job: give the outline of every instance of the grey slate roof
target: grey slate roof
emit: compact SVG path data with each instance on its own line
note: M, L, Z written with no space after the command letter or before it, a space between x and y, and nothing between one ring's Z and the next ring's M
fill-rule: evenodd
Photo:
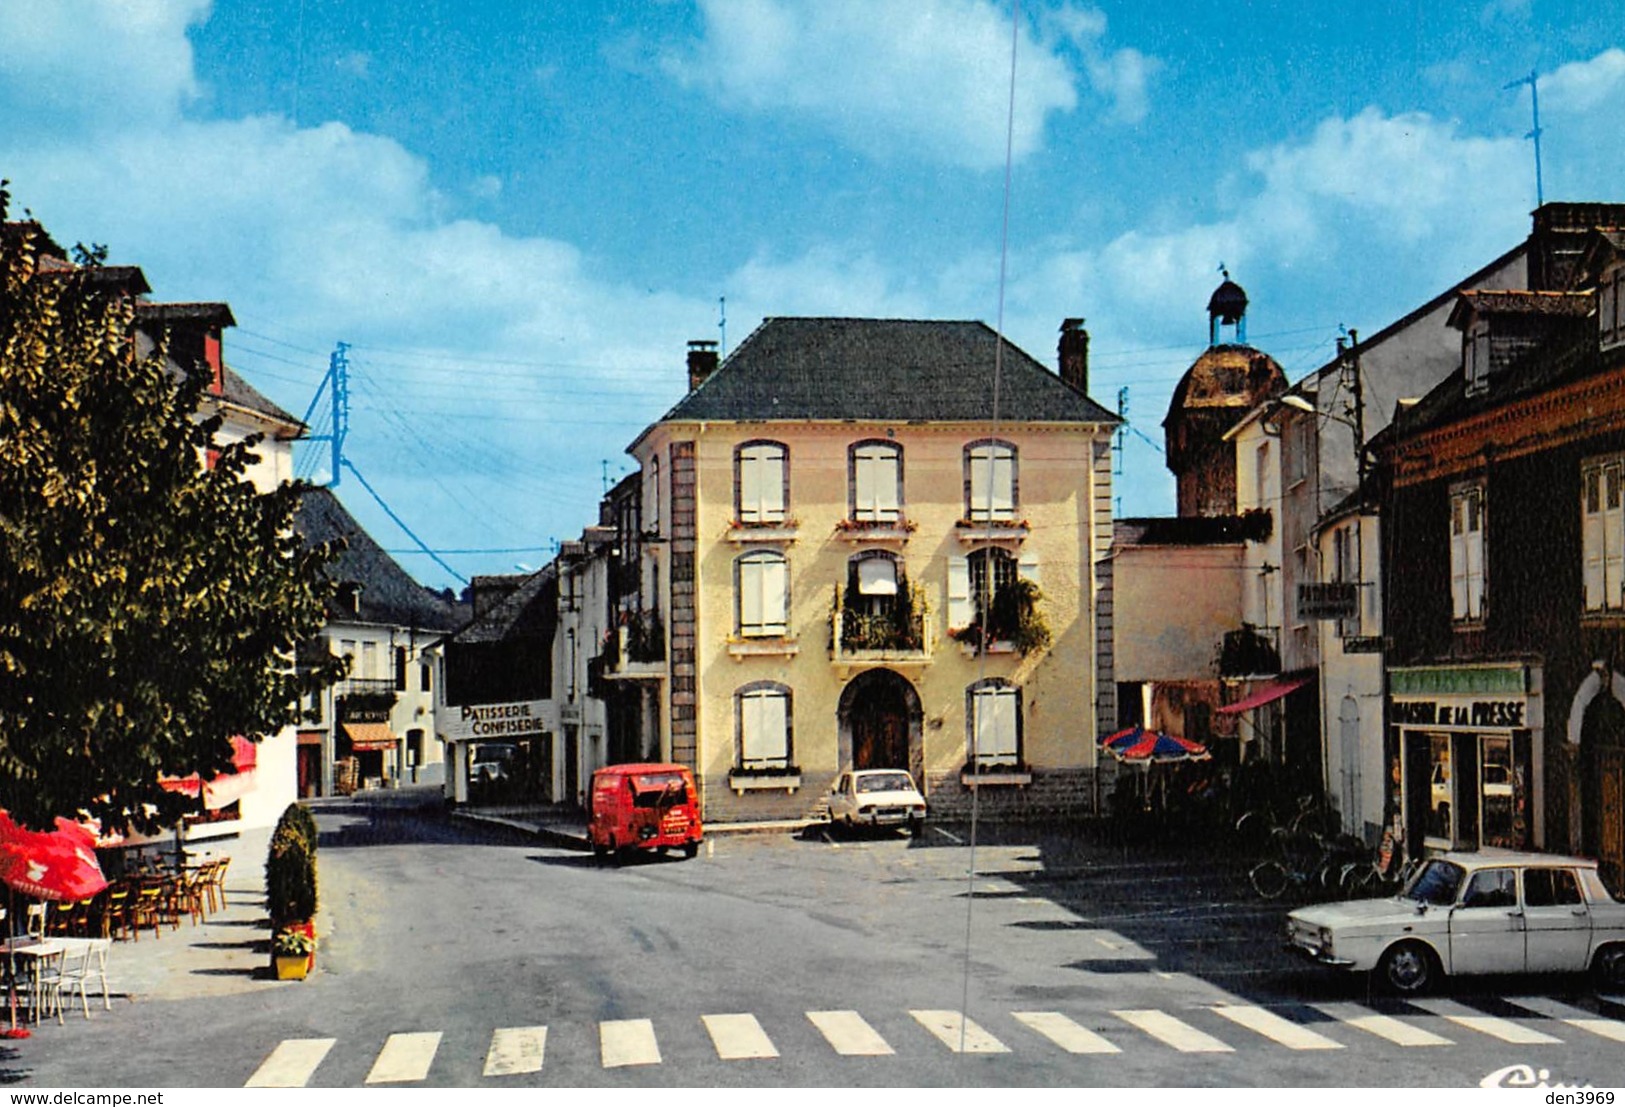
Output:
M348 545L328 567L330 577L359 587L357 614L333 613L336 621L356 620L368 623L445 632L455 630L468 620L468 609L417 583L366 532L329 489L314 488L303 494L294 527L307 545L344 538Z
M276 421L282 422L299 431L303 431L303 424L294 416L266 397L228 366L223 366L221 399Z
M733 351L715 372L667 413L661 421L880 420L901 422L986 421L994 417L996 331L981 322L807 317L769 317ZM1061 381L1060 377L1006 340L999 375L998 416L1001 420L1116 424L1116 415Z
M557 570L555 564L549 564L526 578L505 598L454 635L452 641L459 644L484 644L549 635L556 620L556 596L546 595L548 586L557 579Z

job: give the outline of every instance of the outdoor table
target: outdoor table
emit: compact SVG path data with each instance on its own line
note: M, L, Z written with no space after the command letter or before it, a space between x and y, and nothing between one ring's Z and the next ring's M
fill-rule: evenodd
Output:
M54 956L66 957L70 943L84 943L89 939L50 938L42 940L29 936L15 936L6 941L8 967L21 961L20 970L25 965L30 987L30 1012L32 1020L37 1024L40 1020L40 993L44 960Z

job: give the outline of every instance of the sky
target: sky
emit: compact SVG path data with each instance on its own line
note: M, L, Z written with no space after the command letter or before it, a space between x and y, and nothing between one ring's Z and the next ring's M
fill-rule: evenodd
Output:
M111 263L141 265L159 301L227 301L238 322L225 341L227 363L296 417L311 408L338 342L347 343L352 405L338 496L407 570L429 586L460 588L472 575L536 569L596 518L599 497L631 464L624 448L686 390L686 342L716 339L729 351L770 315L981 319L1052 368L1060 320L1083 316L1091 335L1090 395L1127 417L1115 490L1121 515L1172 514L1160 427L1174 383L1208 341L1206 303L1224 265L1249 294L1248 337L1297 380L1331 359L1341 327L1371 334L1521 241L1537 198L1529 84L1507 85L1537 73L1544 199L1625 201L1625 0L1170 4L971 0L8 0L0 9L0 176L11 180L14 219L27 209L63 244L106 244ZM298 446L300 475L330 480L327 443ZM325 395L308 419L316 436L331 428Z

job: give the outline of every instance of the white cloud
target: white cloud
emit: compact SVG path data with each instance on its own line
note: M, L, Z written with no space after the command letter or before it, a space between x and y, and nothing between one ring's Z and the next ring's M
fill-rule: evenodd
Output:
M1042 20L1049 32L1067 40L1081 53L1091 88L1108 102L1107 121L1134 125L1144 120L1149 112L1151 81L1162 68L1161 61L1130 47L1108 53L1102 44L1107 28L1107 16L1097 9L1068 5L1042 15Z
M201 91L193 75L191 44L184 31L207 17L211 0L54 0L44 3L0 3L0 99L31 104L26 116L12 115L3 125L10 134L55 133L68 126L101 131L157 118L168 119Z
M998 5L982 0L828 0L806 5L777 0L699 0L705 23L705 37L687 52L664 60L666 71L735 110L800 114L837 134L844 141L875 156L922 156L979 170L1002 165L1006 146L1011 33L1009 20ZM1023 28L1018 47L1019 84L1011 147L1018 158L1041 149L1044 124L1050 113L1070 111L1076 104L1075 75L1060 55Z
M1588 60L1566 64L1539 80L1547 107L1563 113L1580 113L1593 111L1611 100L1618 101L1625 93L1625 49L1611 48Z

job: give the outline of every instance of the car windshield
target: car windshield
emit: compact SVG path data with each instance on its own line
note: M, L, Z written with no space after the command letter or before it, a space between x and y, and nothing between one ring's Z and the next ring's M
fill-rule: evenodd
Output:
M860 776L856 778L856 789L859 793L914 790L912 779L907 773L895 772Z
M1454 903L1465 873L1461 867L1451 862L1435 859L1426 863L1402 894L1403 898L1425 904L1443 906Z

